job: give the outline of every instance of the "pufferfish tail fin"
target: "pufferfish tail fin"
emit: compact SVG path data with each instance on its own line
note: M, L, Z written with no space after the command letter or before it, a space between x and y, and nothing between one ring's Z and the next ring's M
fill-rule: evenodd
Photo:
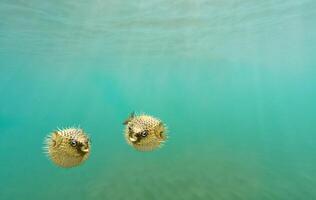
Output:
M129 124L127 123L130 122L135 116L135 111L133 111L130 115L123 123L123 125Z

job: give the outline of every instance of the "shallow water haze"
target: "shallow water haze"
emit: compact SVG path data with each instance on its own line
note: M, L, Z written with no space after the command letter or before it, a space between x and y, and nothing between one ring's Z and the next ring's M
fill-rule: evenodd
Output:
M79 200L95 199L166 200L174 199L189 200L209 199L224 200L274 200L278 199L295 200L316 200L316 128L315 123L316 103L316 1L310 0L207 0L151 0L124 1L118 0L67 0L46 1L36 0L0 0L0 200L74 199ZM58 168L47 158L42 149L45 136L55 129L80 125L92 138L91 157L81 166L69 169ZM133 112L149 114L159 118L168 126L168 140L161 149L151 152L138 152L126 143L123 134L123 121Z

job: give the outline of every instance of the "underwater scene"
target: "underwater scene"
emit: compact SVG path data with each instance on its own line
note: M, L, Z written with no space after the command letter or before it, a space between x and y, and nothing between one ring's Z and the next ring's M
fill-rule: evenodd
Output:
M53 1L35 0L0 0L0 200L54 200L58 199L79 200L292 200L316 200L316 1L310 0L141 0L132 1L112 0L57 0Z

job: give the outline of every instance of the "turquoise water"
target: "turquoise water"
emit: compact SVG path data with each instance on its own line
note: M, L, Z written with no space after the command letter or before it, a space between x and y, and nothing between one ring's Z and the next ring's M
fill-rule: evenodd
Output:
M214 199L254 199L311 200L316 199L316 128L315 123L316 103L316 2L311 0L256 0L213 0L208 1L194 0L172 1L161 0L149 1L91 0L48 1L34 0L0 0L0 200L43 199L110 199L161 200L179 199L183 200ZM64 169L54 166L45 156L42 149L44 137L57 127L74 126L82 126L92 136L92 150L90 159L78 168ZM157 151L144 153L135 151L124 142L122 121L133 111L143 112L159 117L168 125L170 137L165 146Z

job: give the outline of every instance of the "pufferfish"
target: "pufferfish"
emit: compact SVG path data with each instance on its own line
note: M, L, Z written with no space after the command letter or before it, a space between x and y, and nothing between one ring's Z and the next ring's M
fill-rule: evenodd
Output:
M129 117L123 124L126 125L124 133L126 141L137 150L142 151L151 151L161 146L165 142L167 138L166 131L166 126L158 119L148 115L136 115L133 112Z
M46 137L44 149L51 160L57 165L61 167L68 168L74 167L79 165L83 163L89 157L91 144L89 138L83 130L79 128L67 128L65 129L59 129L53 132Z

